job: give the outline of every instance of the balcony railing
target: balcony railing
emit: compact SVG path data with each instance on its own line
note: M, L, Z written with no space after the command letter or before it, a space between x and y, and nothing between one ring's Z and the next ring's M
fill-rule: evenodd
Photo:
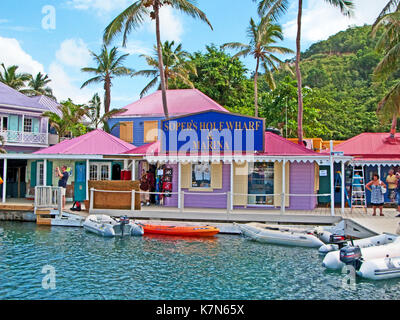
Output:
M5 143L11 143L32 144L36 144L47 145L48 143L48 133L25 132L21 131L15 131L8 130L4 131L0 131L0 135L4 138Z

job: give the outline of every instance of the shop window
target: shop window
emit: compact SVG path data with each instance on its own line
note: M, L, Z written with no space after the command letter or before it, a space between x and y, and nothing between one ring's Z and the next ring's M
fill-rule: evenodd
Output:
M192 188L211 188L211 164L207 163L203 163L205 164L193 164L192 167Z
M144 125L143 123L144 129L144 143L149 143L157 141L158 137L158 121L144 121Z
M258 162L255 163L249 163L248 168L249 168L248 181L248 204L261 205L274 205L274 199L273 195L274 189L274 163ZM268 196L269 193L272 196Z
M110 180L111 167L111 163L91 163L89 167L89 176L90 180Z

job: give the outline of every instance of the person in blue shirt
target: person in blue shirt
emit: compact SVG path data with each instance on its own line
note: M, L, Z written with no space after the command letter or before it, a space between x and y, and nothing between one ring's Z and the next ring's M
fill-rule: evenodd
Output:
M69 176L68 171L67 173L67 168L64 164L61 168L61 171L59 167L56 168L57 175L59 176L58 186L61 187L62 201L62 209L64 209L66 200L65 201L66 193L67 183Z

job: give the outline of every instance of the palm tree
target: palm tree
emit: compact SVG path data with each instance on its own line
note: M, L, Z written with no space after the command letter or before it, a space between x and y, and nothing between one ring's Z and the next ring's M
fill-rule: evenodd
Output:
M302 124L303 120L303 108L302 85L302 80L300 66L300 58L301 50L300 46L301 38L301 22L302 14L303 0L298 0L297 28L296 43L296 56L295 65L297 82L298 92L298 143L302 145L303 143L303 128ZM290 2L290 0L259 0L258 11L261 16L269 16L275 20L288 10ZM323 0L326 2L336 7L339 7L342 13L347 16L352 16L353 0Z
M376 36L378 30L383 28L383 32L378 41L376 47L377 51L385 54L374 70L374 76L375 80L387 80L391 75L399 70L400 66L400 0L391 0L385 7L380 14L373 25L372 31L372 35ZM392 117L392 122L390 134L392 138L394 138L397 122L397 118L400 113L400 81L397 81L394 85L381 101L378 104L377 112L382 114L386 117ZM395 10L394 12L390 12L391 8Z
M62 102L58 108L61 112L61 116L54 112L47 111L43 113L43 117L48 117L49 119L50 126L54 128L57 132L59 137L59 141L68 135L78 136L82 134L86 133L86 128L81 122L88 113L88 107L84 105L75 105L70 98L66 101Z
M101 100L98 94L96 93L89 102L88 110L87 115L89 118L91 122L91 128L89 129L97 129L102 125L104 130L105 125L107 128L107 121L113 116L119 113L126 111L126 109L114 109L102 115ZM111 132L112 128L110 128Z
M51 81L46 73L46 75L45 75L40 72L34 77L30 75L30 79L28 85L28 89L22 89L21 92L29 96L37 96L42 95L55 99L51 88L47 86Z
M17 65L13 65L7 68L5 66L3 62L1 65L3 69L3 72L0 72L0 82L1 82L16 90L20 91L25 87L26 83L26 82L30 80L32 76L30 74L26 73L17 73L18 66Z
M194 0L138 0L131 5L115 18L106 28L104 34L104 39L105 43L109 43L114 38L123 31L123 46L126 45L128 35L132 29L136 29L143 24L145 17L148 16L153 20L155 20L156 36L156 43L158 59L158 63L160 78L160 82L162 93L162 98L163 108L166 119L169 118L166 93L166 84L164 72L160 31L160 10L162 6L167 5L189 15L194 18L198 18L207 23L212 30L212 27L205 14L205 13L195 6Z
M190 87L194 89L194 84L190 81L189 76L192 74L197 76L197 72L195 64L187 59L190 56L188 52L182 50L182 44L178 44L174 50L174 41L165 41L162 48L163 64L164 68L165 86L167 91L169 86L168 80L174 82L178 80ZM147 63L153 69L141 70L135 73L134 76L140 75L148 77L152 77L152 79L140 93L141 99L150 90L159 83L160 77L159 69L158 65L157 48L154 46L155 55L151 56L143 54L139 56L145 58Z
M278 66L283 64L283 61L274 55L274 53L285 54L294 52L290 49L275 45L278 40L283 40L283 36L281 26L271 23L271 18L266 16L257 25L251 17L250 21L250 25L247 31L248 37L250 40L249 44L245 44L237 42L226 43L221 47L226 48L239 49L240 51L233 56L236 57L252 55L256 60L256 66L254 76L254 87L255 95L254 99L255 103L255 116L258 117L258 88L257 83L260 63L265 72L265 76L268 84L271 89L275 89L275 83L273 75L273 70L278 70Z
M115 47L108 51L107 46L103 45L102 49L100 54L98 55L91 51L90 52L94 60L97 64L96 68L88 67L82 68L81 71L91 73L95 75L94 77L88 80L82 84L81 89L93 83L99 83L104 82L104 89L105 93L104 98L105 111L106 113L110 111L111 97L111 92L112 80L114 77L125 76L131 75L134 71L132 69L122 66L129 54L119 55L118 49Z

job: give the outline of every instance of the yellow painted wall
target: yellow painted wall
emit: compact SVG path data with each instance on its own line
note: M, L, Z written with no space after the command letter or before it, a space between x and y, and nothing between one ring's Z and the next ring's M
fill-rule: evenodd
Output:
M233 198L233 204L235 205L246 206L248 201L247 192L248 194L248 163L246 162L240 164L236 162L234 162L234 166L233 189L233 193L243 194L245 195L234 195Z

